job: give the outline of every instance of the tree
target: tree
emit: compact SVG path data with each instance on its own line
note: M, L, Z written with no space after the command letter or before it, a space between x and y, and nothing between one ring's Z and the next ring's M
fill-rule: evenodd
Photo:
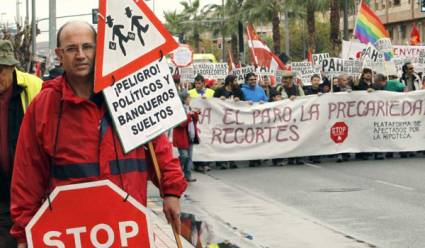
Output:
M279 54L281 53L281 45L280 22L280 14L283 10L284 6L282 0L272 0L266 1L250 0L246 0L243 5L243 9L242 9L244 20L248 22L263 23L272 23L273 43L273 49L274 53Z
M340 29L340 1L342 0L330 0L330 39L334 46L333 45L334 49L331 52L333 56L337 56L341 48Z
M202 29L203 22L204 16L202 12L200 10L200 0L193 0L195 1L190 1L190 3L183 1L179 3L183 6L182 17L186 20L184 23L189 25L185 25L185 26L190 28L192 36L191 39L193 42L195 52L199 52L200 50L200 33Z
M238 38L237 34L238 28L238 24L242 17L242 13L239 11L241 6L239 0L227 0L224 7L224 18L223 15L223 6L218 4L207 5L206 9L207 17L207 25L209 30L212 30L213 34L216 35L222 34L226 37L231 36L231 49L232 57L236 60L234 61L239 61L238 46ZM221 25L216 25L219 23ZM221 21L224 20L224 22Z
M180 13L177 13L175 10L170 12L165 12L164 15L166 22L165 26L166 26L169 31L173 34L178 36L179 38L179 42L181 43L185 43L185 34L187 33L188 29L188 25L183 23L185 20L184 16Z
M14 47L15 57L21 63L17 66L22 70L27 71L31 64L31 53L30 51L32 39L31 26L27 25L22 26L17 23L16 26L16 34L13 35L6 26L1 27L1 32L3 36L3 39L11 41Z

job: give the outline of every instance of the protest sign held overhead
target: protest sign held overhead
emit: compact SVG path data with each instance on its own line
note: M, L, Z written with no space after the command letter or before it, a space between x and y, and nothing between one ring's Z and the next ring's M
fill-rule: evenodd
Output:
M125 153L149 141L169 129L175 126L186 119L186 115L175 86L173 79L166 61L156 61L128 76L118 81L103 91L105 96L108 108L113 120L114 125L117 131Z
M226 63L194 63L193 65L194 73L203 75L205 78L216 79L224 79L228 73L228 64Z
M171 60L175 66L176 65L178 67L185 67L190 65L193 61L193 52L190 46L184 44L180 44L180 46L173 52L171 56Z
M264 66L260 66L258 67L257 67L255 71L256 75L261 76L273 76L275 75L275 71L271 68L269 68Z
M385 61L390 61L394 56L392 44L390 39L388 38L384 38L377 40L374 44L374 45L377 49L379 51L384 54L384 57Z
M319 54L313 54L312 57L312 61L313 65L320 65L322 63L323 59L331 57L329 55L329 53L321 53Z
M344 60L340 58L325 58L322 62L322 70L326 75L331 76L335 76L343 72L343 70Z
M153 228L150 222L150 217L145 207L109 180L102 180L102 181L74 184L56 187L49 197L50 201L45 201L26 227L27 242L29 248L46 247L129 247L154 248L153 233Z
M143 1L123 0L100 0L99 13L99 19L96 52L97 56L95 70L95 81L94 88L95 92L99 92L106 87L160 58L179 46L171 35Z
M196 75L194 70L192 66L188 66L190 67L185 67L179 68L179 73L181 82L186 83L191 83L193 82Z
M293 62L292 61L291 66L292 71L296 73L298 78L300 78L304 86L305 85L311 85L311 77L316 74L317 76L318 74L320 78L321 77L320 72L320 67L315 67L309 62Z
M344 60L343 66L343 70L344 74L350 75L353 76L360 76L362 72L363 66L363 62L358 60Z
M384 61L384 56L373 44L369 43L368 42L368 46L362 51L361 58L363 60L370 60L374 62L380 61Z
M245 79L245 77L247 74L251 72L255 73L255 68L252 66L248 66L244 67L238 68L232 70L232 74L236 76L239 84L243 84Z

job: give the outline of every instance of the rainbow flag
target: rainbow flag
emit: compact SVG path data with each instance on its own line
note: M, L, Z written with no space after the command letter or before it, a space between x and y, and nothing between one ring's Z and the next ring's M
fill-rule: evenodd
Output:
M358 39L365 44L369 43L375 44L376 41L382 38L388 38L389 34L380 20L364 1L362 1L357 17L356 25L353 35Z

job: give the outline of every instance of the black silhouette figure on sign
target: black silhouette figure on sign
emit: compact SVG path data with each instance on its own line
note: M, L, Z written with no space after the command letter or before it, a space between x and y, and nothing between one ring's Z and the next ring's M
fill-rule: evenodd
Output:
M128 37L123 35L121 31L124 27L123 25L114 25L113 21L115 20L109 15L107 16L107 20L106 22L109 28L112 28L112 32L113 32L112 36L112 40L109 44L109 49L114 50L116 50L116 43L112 41L114 41L115 40L115 36L117 36L119 45L124 56L126 56L126 51L124 47L123 42L127 43L129 40L129 38Z
M145 33L147 32L149 28L149 24L148 24L144 26L141 25L140 20L144 18L141 16L136 16L132 15L132 9L131 11L130 7L126 7L125 9L127 18L131 18L131 31L133 31L134 27L136 27L138 34L139 39L142 45L144 46L145 44L144 40L142 36L142 32Z

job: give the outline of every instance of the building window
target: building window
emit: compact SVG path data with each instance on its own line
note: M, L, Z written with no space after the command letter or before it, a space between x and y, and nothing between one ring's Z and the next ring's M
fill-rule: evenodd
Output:
M394 6L400 6L400 0L394 0Z
M399 29L400 27L400 36L401 40L405 40L406 38L406 25L404 24L400 24Z
M388 30L390 37L391 40L394 40L394 36L393 27L388 27Z

